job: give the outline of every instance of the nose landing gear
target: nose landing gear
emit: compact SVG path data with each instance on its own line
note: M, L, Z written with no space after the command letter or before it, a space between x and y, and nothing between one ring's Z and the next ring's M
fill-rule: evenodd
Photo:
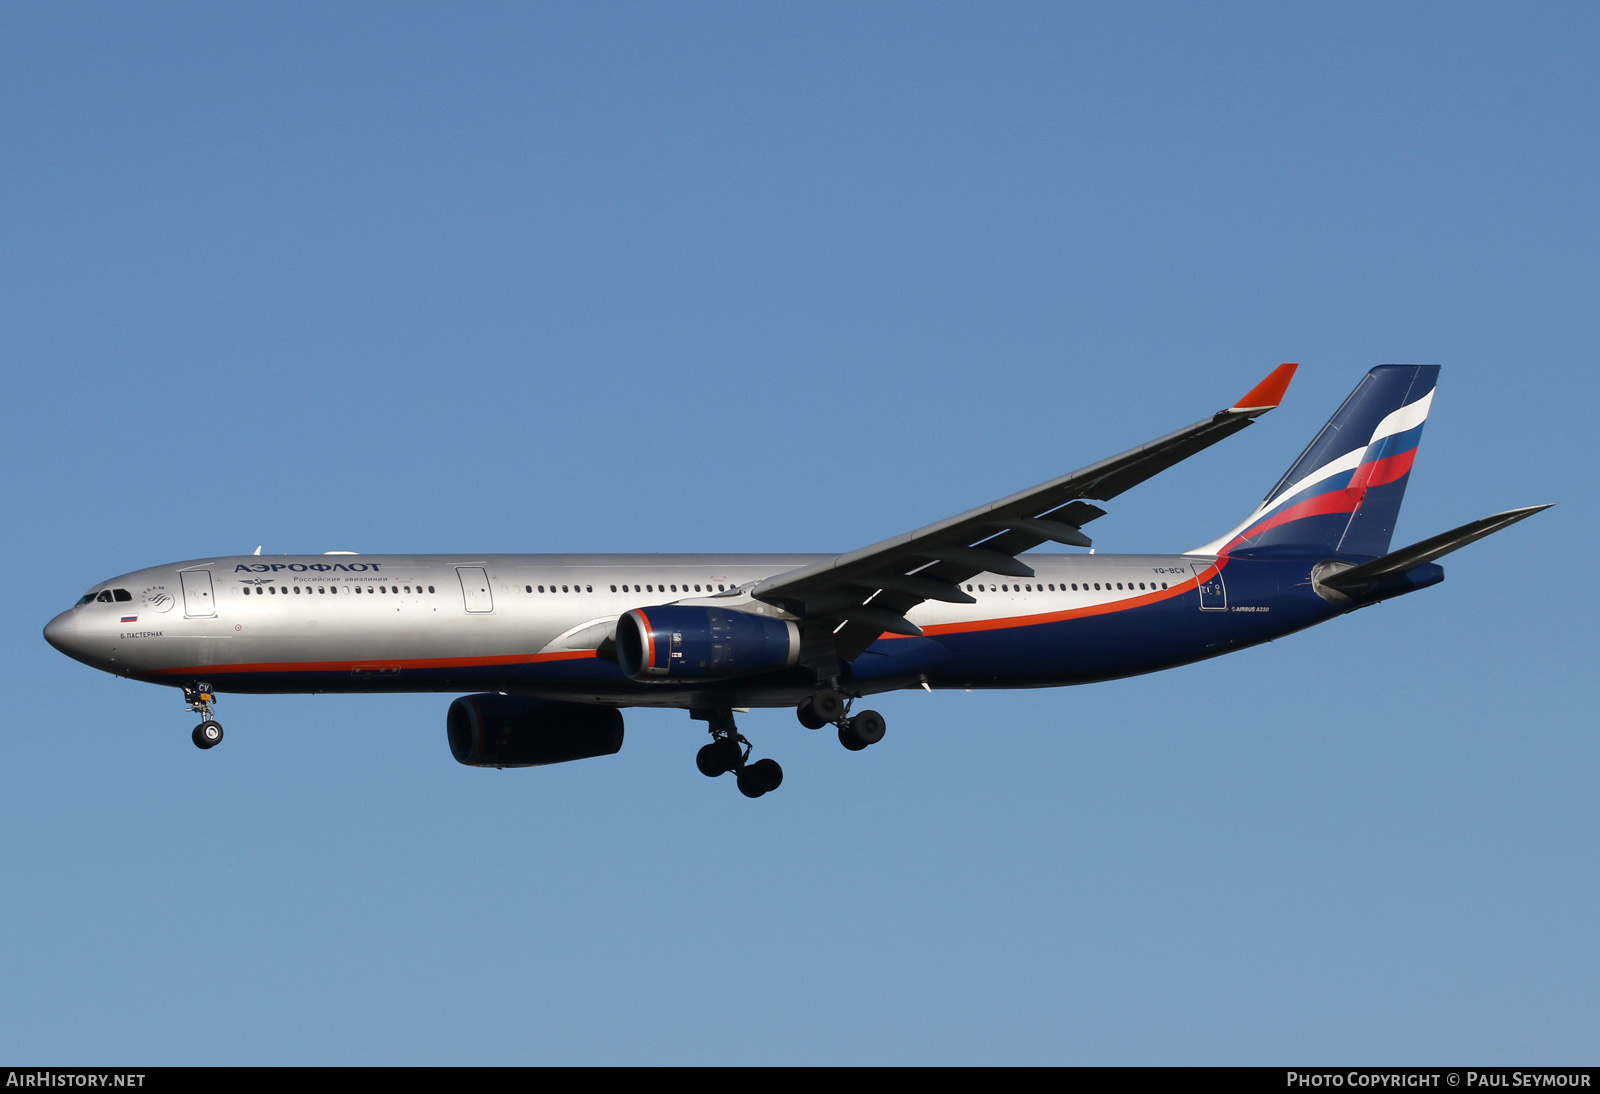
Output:
M224 735L223 726L212 718L212 707L216 699L209 684L198 683L184 686L184 692L189 711L200 714L203 720L192 732L192 740L196 747L206 750L214 747L222 741Z

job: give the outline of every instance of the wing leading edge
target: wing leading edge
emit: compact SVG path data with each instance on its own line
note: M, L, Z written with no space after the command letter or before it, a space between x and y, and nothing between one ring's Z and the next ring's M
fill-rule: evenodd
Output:
M1253 419L1279 405L1297 366L1283 363L1236 403L1201 421L1120 454L998 500L907 533L759 582L749 592L754 598L786 610L800 619L807 663L853 659L884 632L917 636L921 631L904 617L914 606L929 600L970 604L974 599L959 588L960 583L983 572L1031 578L1033 570L1015 556L1048 542L1088 547L1091 541L1080 529L1106 512L1091 502L1108 500L1249 425Z

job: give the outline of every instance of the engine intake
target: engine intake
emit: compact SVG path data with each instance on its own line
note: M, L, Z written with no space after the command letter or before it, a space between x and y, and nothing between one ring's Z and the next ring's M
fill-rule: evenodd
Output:
M616 631L618 661L626 675L637 681L672 679L716 679L781 669L796 665L800 651L800 632L793 622L764 617L741 611L711 607L666 605L628 611L619 618Z
M618 753L623 743L623 718L616 708L489 693L459 697L452 702L447 712L447 735L453 757L463 765L496 768L538 766Z

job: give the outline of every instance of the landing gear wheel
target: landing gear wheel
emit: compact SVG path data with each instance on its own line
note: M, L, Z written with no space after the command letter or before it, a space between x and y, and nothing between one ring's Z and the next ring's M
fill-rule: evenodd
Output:
M831 689L822 689L815 693L807 702L814 718L821 720L817 728L830 723L836 723L845 714L846 704L844 698L839 692ZM805 720L803 715L801 719L804 724Z
M743 757L737 742L729 738L722 738L706 745L697 752L696 765L700 772L708 777L717 777L738 767L742 761Z
M738 772L737 779L739 790L747 797L756 798L776 789L781 785L783 774L781 767L777 762L769 758L760 760L746 766Z
M886 723L882 716L875 711L867 710L849 719L839 728L839 740L844 747L852 751L859 751L882 740L886 732Z
M823 717L816 712L813 699L808 698L799 704L797 711L798 720L806 728L812 730L820 729L830 723L830 719Z
M199 749L206 750L214 747L222 741L224 734L223 727L217 722L213 720L206 720L195 727L192 733L192 741Z

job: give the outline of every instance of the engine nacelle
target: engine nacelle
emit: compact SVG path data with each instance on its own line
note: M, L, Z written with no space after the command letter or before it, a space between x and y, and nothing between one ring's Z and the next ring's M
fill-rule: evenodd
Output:
M638 681L670 679L700 680L731 677L786 668L797 664L800 651L800 632L793 622L764 617L741 611L713 607L666 605L628 611L619 618L616 629L616 645L619 664L626 675Z
M623 743L623 720L619 710L608 707L488 693L459 697L452 702L447 712L447 734L453 758L464 765L495 768L538 766L618 753Z

